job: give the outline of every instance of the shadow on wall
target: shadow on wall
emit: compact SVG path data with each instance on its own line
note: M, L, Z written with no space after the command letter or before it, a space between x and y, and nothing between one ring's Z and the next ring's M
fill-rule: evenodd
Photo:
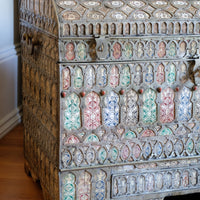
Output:
M19 5L21 1L22 0L13 0L14 16L13 14L14 20L13 18L14 22L13 24L14 34L13 36L14 40L14 44L20 44L20 40L19 25ZM19 107L22 103L22 88L21 90L22 82L22 76L21 78L22 71L21 60L21 56L19 56L18 63L18 81L17 79L18 83L18 105ZM21 51L20 50L19 55L21 55Z
M200 193L196 193L192 194L184 195L176 196L172 196L164 198L164 200L200 200Z
M14 16L13 14L14 18L13 20L14 22L13 24L14 28L13 26L14 32L14 37L13 35L14 41L15 45L16 44L20 42L19 29L19 4L20 0L13 0Z

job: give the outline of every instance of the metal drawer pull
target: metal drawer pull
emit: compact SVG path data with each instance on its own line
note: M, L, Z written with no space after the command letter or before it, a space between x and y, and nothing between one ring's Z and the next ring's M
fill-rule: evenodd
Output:
M109 53L108 48L108 41L106 37L104 36L100 36L99 38L95 38L96 44L96 54L98 58L98 59L103 60L105 60L107 57Z
M31 34L33 33L24 33L23 36L23 40L25 40L27 45L28 54L31 55L33 55L36 49L35 47L39 46L43 43L37 38L39 38L37 33Z

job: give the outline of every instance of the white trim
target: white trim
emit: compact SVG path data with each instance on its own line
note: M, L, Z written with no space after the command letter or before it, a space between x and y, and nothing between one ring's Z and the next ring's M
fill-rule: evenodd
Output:
M22 106L19 106L19 107L15 109L8 114L2 119L0 121L0 139L4 136L12 129L21 122L22 114Z
M20 55L21 51L21 45L20 43L16 43L18 44L11 45L7 47L2 50L1 48L0 51L0 63L6 62L5 61L10 59L12 57L17 55L18 56Z

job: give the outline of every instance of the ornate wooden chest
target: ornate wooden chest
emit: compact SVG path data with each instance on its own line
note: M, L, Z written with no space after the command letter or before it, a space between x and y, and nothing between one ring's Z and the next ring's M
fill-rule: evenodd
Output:
M166 196L198 192L200 188L200 100L199 76L200 32L200 1L172 0L100 0L20 0L20 21L22 45L23 80L23 117L25 129L25 170L30 173L35 180L40 180L45 200L106 200L162 199Z

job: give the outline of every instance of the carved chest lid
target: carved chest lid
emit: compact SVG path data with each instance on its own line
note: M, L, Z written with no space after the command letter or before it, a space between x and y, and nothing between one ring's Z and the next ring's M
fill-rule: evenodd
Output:
M69 21L78 23L89 22L93 23L104 22L128 21L161 20L179 20L200 19L200 1L194 0L190 1L182 0L170 0L172 1L164 0L111 0L113 1L107 0L55 0L56 2L59 19L61 23L65 23Z

